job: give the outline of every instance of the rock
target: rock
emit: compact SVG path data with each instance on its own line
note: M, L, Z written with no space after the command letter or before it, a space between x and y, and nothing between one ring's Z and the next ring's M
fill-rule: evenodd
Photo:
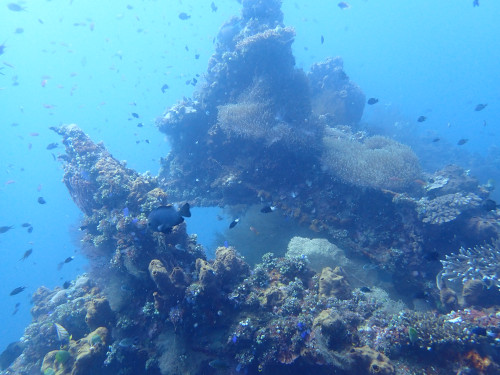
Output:
M390 363L389 358L382 353L376 351L367 346L365 346L358 348L351 348L350 353L351 358L355 361L355 373L360 375L365 374L390 375L395 374L395 370L394 366Z
M201 291L204 293L209 293L217 288L218 283L216 277L215 272L213 268L210 263L200 258L196 259L196 271L197 269L199 283L201 287Z
M458 306L458 298L456 293L452 289L446 288L442 288L440 291L440 300L442 304L446 311L456 310L455 309L459 307Z
M164 294L171 293L173 286L170 277L169 273L161 261L157 259L153 259L150 263L148 268L151 277L155 283L158 289Z
M327 297L335 297L341 299L349 299L351 296L351 289L350 285L346 279L344 274L340 267L336 267L333 271L330 267L326 267L322 270L319 282L319 292L320 296Z
M348 343L348 331L346 325L340 315L331 309L327 309L320 312L320 314L314 319L313 326L314 328L319 330L324 338L329 349L332 350L337 350Z
M483 296L484 290L484 283L480 280L468 280L463 286L462 295L465 305L468 306L480 304L481 297Z
M309 267L316 272L320 272L325 267L333 267L340 266L344 267L350 262L345 256L343 250L325 239L317 238L312 239L295 236L289 241L287 252L285 256L290 258L297 257L306 256L309 262Z
M216 258L213 264L213 268L218 279L220 279L223 285L231 284L240 280L249 274L249 266L236 252L233 247L220 247L216 249Z
M95 329L98 327L106 326L110 326L113 321L114 323L115 317L113 311L112 311L108 301L106 298L96 298L89 301L86 305L87 313L85 317L85 321L90 329Z

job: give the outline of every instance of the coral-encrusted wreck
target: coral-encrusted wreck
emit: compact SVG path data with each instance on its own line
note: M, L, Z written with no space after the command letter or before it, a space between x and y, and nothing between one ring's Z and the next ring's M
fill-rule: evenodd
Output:
M64 181L73 199L84 214L82 252L89 257L90 271L64 288L39 288L33 297L32 320L20 342L8 354L10 366L0 374L205 374L443 374L495 374L500 372L500 315L496 268L469 258L485 256L497 260L500 211L488 199L489 192L460 168L450 166L429 176L421 172L416 155L407 147L381 136L369 136L356 128L366 102L363 93L347 76L338 57L314 65L308 74L295 68L291 47L295 30L284 25L279 0L242 0L242 17L234 17L221 27L203 87L194 96L171 107L158 122L159 129L170 137L172 148L158 177L139 174L113 158L103 145L93 143L75 124L54 129L63 139L67 154L60 156L65 168ZM238 252L238 246L220 246L210 261L194 236L187 236L185 222L173 227L170 234L148 230L147 216L157 206L189 200L193 205L272 205L279 214L327 238L320 241L296 237L276 255L267 253L251 267ZM425 312L410 310L365 276L376 269L394 281L390 291L399 292L406 303L413 303L411 296L426 300ZM459 280L468 262L485 269L466 273L472 280ZM439 259L462 248L459 255L449 257L443 273ZM360 266L360 256L367 267Z

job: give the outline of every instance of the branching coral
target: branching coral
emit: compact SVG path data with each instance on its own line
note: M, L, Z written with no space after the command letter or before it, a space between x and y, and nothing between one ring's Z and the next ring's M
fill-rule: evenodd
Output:
M478 245L472 248L466 249L462 246L457 254L446 255L446 259L441 261L444 270L443 277L452 280L457 280L461 279L464 284L469 280L481 280L487 287L495 286L500 289L500 250L498 242L494 245Z
M418 158L409 147L387 138L380 136L369 137L362 142L355 139L354 135L349 132L343 132L336 129L328 129L327 135L323 138L324 150L322 158L323 169L343 182L358 186L379 189L402 190L407 187L420 176L420 168Z

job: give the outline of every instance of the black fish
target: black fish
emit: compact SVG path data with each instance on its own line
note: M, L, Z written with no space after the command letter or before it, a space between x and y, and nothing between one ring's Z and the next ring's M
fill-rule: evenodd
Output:
M14 289L10 292L10 296L13 296L18 294L25 290L27 288L24 286L20 286L22 287L18 287Z
M321 35L321 44L325 43L324 42L324 37L325 36Z
M477 106L476 104L475 111L481 111L488 105L486 104L478 104Z
M376 98L369 98L367 102L367 104L372 105L373 105L379 102L380 101Z
M180 224L184 221L184 217L191 217L190 208L189 204L186 203L177 211L173 205L165 206L161 206L153 210L148 216L148 225L151 230L156 232L156 231L164 233L170 233L173 227Z
M195 54L195 59L199 59L200 55L201 54Z
M19 259L19 261L23 261L25 260L32 254L33 250L32 248L28 250L27 250L22 257L22 258Z
M170 88L169 87L167 84L164 84L161 88L162 93L165 93L166 90Z
M63 284L63 288L66 289L67 289L71 286L71 282L69 281L65 281Z
M485 210L489 212L490 211L495 210L497 207L497 203L493 200L491 199L487 199L483 202L482 206Z
M131 113L131 115L135 118L139 118L139 115L136 113Z
M137 126L138 127L142 128L143 127L143 123L138 123Z
M31 226L31 224L26 222L22 224L22 227L26 228Z
M438 142L440 141L440 138L434 138L432 142L435 142L433 143Z
M265 213L270 213L276 210L276 207L274 206L267 206L263 207L260 211L260 212Z
M230 229L234 228L238 223L241 220L238 218L234 220L230 223L229 228Z
M6 233L8 231L14 228L14 226L3 226L1 227L0 228L0 234Z
M59 270L63 267L64 264L69 263L73 260L74 260L74 256L69 256L71 257L66 258L64 261L59 263L57 267L58 271Z
M213 12L216 12L218 8L213 1L211 4L211 8Z
M371 291L371 289L365 286L364 286L360 288L360 291L364 293L370 293Z
M43 197L39 197L37 201L38 201L39 204L43 204L42 205L47 203L46 201Z
M465 138L461 139L457 142L457 145L463 145L468 142L468 139L463 139Z
M418 122L423 122L428 118L425 116L419 116L417 119Z
M179 13L178 17L180 17L178 18L182 20L186 20L190 18L191 18L191 16L184 12L180 12L182 13Z
M2 55L4 53L5 49L5 41L4 43L0 45L0 55ZM3 67L2 68L3 70Z
M49 150L50 150L54 149L58 147L58 143L56 142L52 143L49 143L51 144L47 145L46 149Z
M27 231L28 233L32 233L33 231L33 226L29 226L31 227L28 227Z
M478 7L479 5L479 0L473 0L473 7Z

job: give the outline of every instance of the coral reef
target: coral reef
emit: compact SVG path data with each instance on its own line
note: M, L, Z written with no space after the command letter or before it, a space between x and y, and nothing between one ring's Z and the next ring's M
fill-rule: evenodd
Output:
M363 139L362 143L349 132L340 131L336 129L328 129L323 140L324 148L322 159L323 168L333 176L346 183L362 187L400 191L410 186L421 175L418 158L409 147L387 138L380 136L375 136Z
M5 354L7 368L0 374L67 373L162 375L182 373L205 374L231 373L294 374L409 374L462 373L469 369L481 374L499 373L500 323L498 267L498 244L484 245L486 235L498 239L500 211L489 199L489 191L462 169L451 165L429 176L421 172L417 158L409 148L390 139L354 130L363 112L364 94L348 78L338 58L313 65L309 74L296 69L291 47L295 30L284 25L279 0L242 0L242 16L232 18L221 27L205 81L193 99L186 98L170 108L158 122L159 129L169 137L173 151L163 160L159 177L141 175L119 162L100 144L96 144L74 124L53 129L62 136L67 153L59 157L64 164L64 181L73 199L85 215L82 224L82 253L90 259L89 272L63 288L40 288L33 294L32 321L15 349ZM217 247L214 260L207 258L195 235L188 236L185 221L166 233L149 231L147 215L158 206L187 200L193 205L235 205L227 211L241 215L241 223L233 232L240 230L245 218L275 224L272 235L292 234L276 252L253 257L250 267L240 249L251 250L245 240ZM378 273L377 285L366 285L367 273ZM246 233L256 237L258 230L245 227ZM398 296L404 301L394 301L385 289ZM457 279L461 292L450 279Z
M343 68L343 61L341 57L329 58L322 62L313 64L308 75L311 88L311 100L313 113L318 116L325 116L330 123L354 126L358 124L361 119L365 102L365 96L359 87L349 79Z
M309 262L308 265L313 271L320 272L325 266L334 267L338 266L345 267L349 264L349 260L345 256L344 251L334 244L325 239L316 238L312 239L295 236L290 241L287 248L287 252L285 256L290 257L298 257L305 256Z
M493 245L478 245L472 248L465 249L464 246L460 248L457 254L446 255L446 259L441 261L444 270L443 277L450 280L461 279L462 283L466 284L469 280L477 280L489 288L494 286L500 289L500 250L498 242Z

